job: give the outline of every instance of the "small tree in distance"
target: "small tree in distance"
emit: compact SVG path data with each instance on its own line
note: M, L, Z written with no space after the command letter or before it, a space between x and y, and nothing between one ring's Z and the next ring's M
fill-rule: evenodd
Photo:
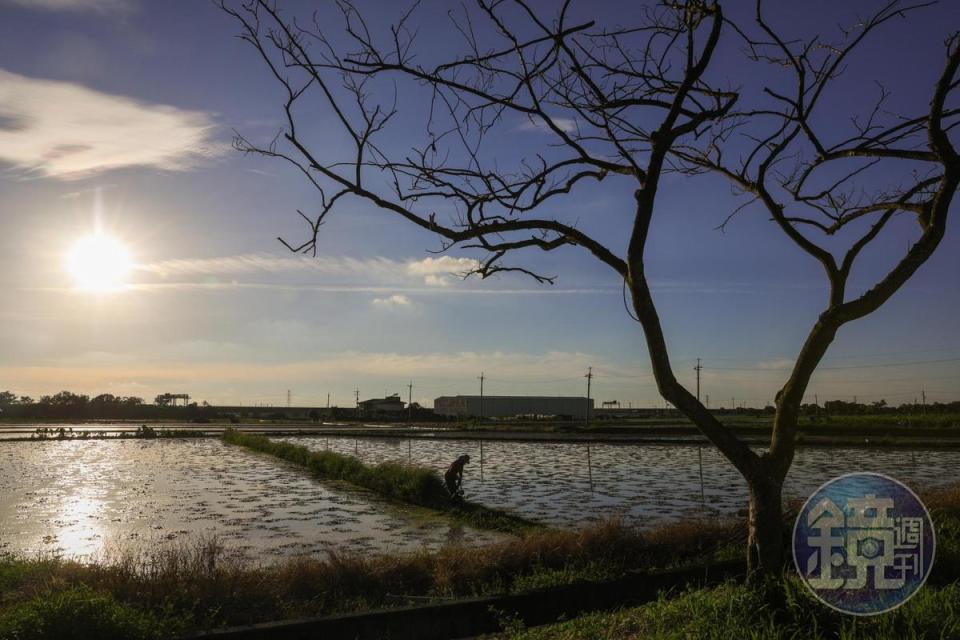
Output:
M440 237L444 250L456 247L485 251L474 272L481 277L511 270L550 284L554 279L512 259L520 250L581 247L621 276L645 336L652 369L661 395L691 420L742 474L750 490L748 558L751 569L772 574L783 565L782 486L794 455L799 409L810 379L841 326L878 310L930 256L942 240L950 205L960 179L960 160L950 138L959 110L948 103L955 98L960 51L955 36L946 43L947 62L931 80L928 111L896 118L884 111L885 90L864 119L853 119L853 133L838 140L817 131L819 103L865 37L889 22L928 5L890 1L835 43L784 38L768 23L759 0L751 24L736 24L723 14L720 2L689 0L630 10L637 23L606 28L589 21L571 23L569 0L547 17L523 0L477 0L475 9L449 15L464 41L464 52L428 66L415 52L415 10L408 11L380 42L353 3L338 1L347 47L337 46L315 20L298 23L269 0L223 0L221 7L240 22L241 37L255 48L281 89L286 123L272 144L262 147L239 135L234 142L241 151L282 159L298 169L320 192L319 212L314 218L301 213L311 227L307 241L288 249L314 253L320 226L350 197L361 198ZM735 435L677 380L645 271L644 255L662 176L671 171L689 174L719 172L768 211L777 229L823 266L830 288L828 304L813 327L778 395L770 448L760 455ZM578 226L551 215L550 206L585 184L616 179L634 183L634 199L622 204L632 212L626 252L618 253ZM712 84L707 73L721 37L737 39L755 64L770 63L787 75L793 89L763 88L763 103L744 106L740 91ZM846 284L856 259L899 213L915 217L921 236L877 283L859 296L848 297ZM398 113L396 94L380 81L409 82L430 93L429 113L419 147L398 153L381 142ZM550 142L510 168L483 153L483 141L512 125L508 116L521 116L549 134ZM307 124L319 113L339 127L347 147L311 140ZM849 229L855 234L849 246L838 254L818 244L816 234L832 236ZM871 177L888 180L882 186L864 186Z

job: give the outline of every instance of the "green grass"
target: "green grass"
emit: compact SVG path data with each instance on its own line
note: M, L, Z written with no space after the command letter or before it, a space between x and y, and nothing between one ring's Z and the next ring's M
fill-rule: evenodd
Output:
M420 466L387 462L376 465L366 465L355 457L328 451L313 451L300 445L272 440L268 437L242 433L234 429L227 429L223 435L225 442L277 457L306 468L317 478L347 482L372 491L388 499L437 510L471 526L513 533L539 527L537 523L503 511L468 502L453 503L440 477L434 470Z
M937 539L936 561L927 584L905 605L887 614L855 621L823 605L809 595L790 567L783 582L785 606L779 609L772 608L762 590L731 582L715 588L698 589L676 594L662 594L657 602L613 612L590 613L562 623L529 629L514 620L504 620L505 637L513 640L668 639L700 638L717 640L764 639L828 639L881 638L885 639L960 638L960 486L923 492L922 496L935 523Z
M53 588L5 610L0 618L0 638L7 640L41 640L55 638L59 640L149 640L173 636L181 629L182 623L172 618L164 618L130 605L116 602L110 594L96 592L88 587L82 585L63 589Z
M772 608L761 589L730 582L714 588L690 590L679 594L663 594L657 602L609 613L592 613L563 623L525 630L517 621L507 621L505 637L515 640L583 640L678 639L698 638L716 640L778 640L782 639L815 640L866 638L912 639L960 637L960 584L956 583L938 588L925 588L903 606L889 613L870 618L855 619L832 610L814 600L794 576L784 579L786 603L782 608Z
M122 431L111 433L106 431L80 430L74 431L73 427L61 427L57 428L37 427L30 436L29 440L78 440L121 439L192 438L207 437L202 431L185 429L163 428L155 428L142 423L134 432ZM18 440L17 437L10 440Z
M94 596L88 610L101 609L105 617L146 621L146 626L160 635L174 632L362 610L407 603L389 594L403 594L426 600L477 596L573 582L582 579L614 578L629 570L697 563L732 544L738 549L737 533L728 526L704 521L672 525L644 533L615 521L608 521L576 531L536 530L497 544L480 547L449 545L437 551L402 554L366 554L330 553L325 556L299 557L264 566L251 565L228 554L216 540L115 556L93 566L56 558L0 558L0 629L16 629L35 612L55 611L39 606L62 594L73 603L75 592ZM62 637L51 631L47 636L30 636L53 638ZM0 633L2 640L18 636ZM119 607L125 615L110 613Z

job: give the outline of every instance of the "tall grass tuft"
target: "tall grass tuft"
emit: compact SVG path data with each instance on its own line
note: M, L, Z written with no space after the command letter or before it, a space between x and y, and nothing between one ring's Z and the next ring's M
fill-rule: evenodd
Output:
M149 640L170 637L182 626L175 620L162 618L136 607L117 602L110 594L96 592L82 585L65 589L53 589L39 594L6 610L0 618L0 638L16 640L47 640L55 638L59 640Z
M317 477L345 481L371 490L388 498L432 508L443 508L450 500L442 481L434 471L425 467L388 463L372 466L366 465L354 457L329 451L317 452L291 443L274 441L264 436L241 433L235 429L227 429L222 437L225 442L268 454L307 468Z

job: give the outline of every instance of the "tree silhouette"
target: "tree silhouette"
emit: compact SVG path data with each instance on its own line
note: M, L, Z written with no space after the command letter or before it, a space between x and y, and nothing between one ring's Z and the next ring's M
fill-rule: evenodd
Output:
M254 47L283 94L284 128L269 145L259 145L238 134L234 145L242 151L284 160L301 173L319 191L319 210L313 217L300 212L310 229L306 243L283 243L293 251L315 253L317 236L328 215L357 197L440 237L442 250L465 247L485 252L472 273L484 278L500 272L520 272L546 284L555 279L513 259L523 249L583 248L621 277L645 337L653 372L661 395L689 418L743 475L750 489L748 557L752 569L775 572L783 565L782 484L793 459L801 401L810 379L840 327L877 310L927 260L939 244L960 175L960 162L950 138L959 111L947 103L956 96L959 55L956 36L947 41L947 60L932 84L929 111L899 118L885 111L886 89L866 119L853 121L853 134L835 141L817 130L815 115L826 91L841 80L844 65L868 34L926 5L891 1L834 42L786 38L770 27L758 0L751 24L736 24L723 14L720 2L686 0L630 11L639 17L635 25L603 27L593 21L570 23L568 0L547 17L523 0L477 0L475 8L450 13L452 25L463 38L464 52L428 66L415 50L415 10L407 11L380 41L353 3L339 0L345 47L325 33L319 18L298 22L267 0L224 0L220 6L240 23L240 37ZM719 172L750 197L731 216L755 200L767 209L778 230L823 265L830 287L829 305L814 325L778 397L769 451L757 454L677 381L645 270L644 255L662 177L670 171L688 174ZM627 180L635 185L633 200L622 204L632 212L625 253L610 249L581 227L551 214L552 206L587 183ZM899 213L914 215L923 233L875 287L848 299L846 283L857 257ZM740 92L708 81L707 74L721 36L737 39L755 65L774 64L794 89L784 92L782 83L762 89L763 102L746 106ZM430 95L422 143L409 151L393 151L384 135L396 119L402 82ZM520 117L549 134L549 143L507 169L505 160L484 154L484 141L510 130L512 118ZM838 258L810 237L814 232L830 236L868 221L869 225ZM896 178L884 187L865 189L860 184L879 163L896 163ZM340 131L318 137L313 125L317 117ZM755 82L750 73L738 81Z

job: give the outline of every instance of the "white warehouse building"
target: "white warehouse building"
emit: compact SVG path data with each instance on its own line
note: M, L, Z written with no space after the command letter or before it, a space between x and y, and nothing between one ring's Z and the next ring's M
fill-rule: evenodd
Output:
M439 415L462 417L486 417L543 416L567 416L577 419L584 418L587 411L593 416L594 400L583 397L521 396L470 396L458 395L437 397L434 401L434 412Z

